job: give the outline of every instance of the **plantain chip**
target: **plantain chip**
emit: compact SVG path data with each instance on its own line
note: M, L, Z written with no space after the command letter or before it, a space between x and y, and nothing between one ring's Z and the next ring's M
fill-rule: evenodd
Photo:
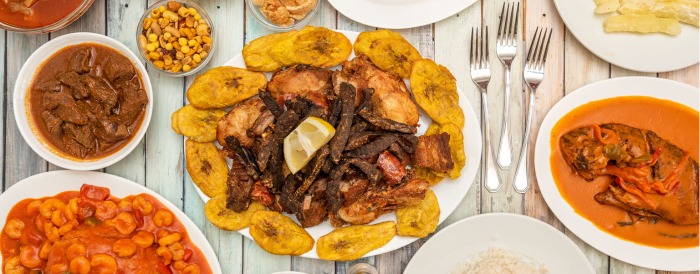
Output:
M255 201L251 202L251 203L247 210L239 213L232 210L226 207L227 202L225 194L220 194L210 199L205 205L204 209L206 217L209 221L217 227L224 230L234 231L242 229L249 226L254 213L265 210L265 206Z
M372 62L378 67L386 71L392 72L398 75L402 78L409 78L413 62L422 58L419 52L406 40L399 34L395 32L387 30L376 30L378 31L364 32L359 35L354 45L355 54L363 54L369 57Z
M269 51L270 56L284 66L290 66L296 64L304 64L322 68L326 68L338 65L347 60L352 51L352 45L344 34L327 29L328 28L308 26L286 38L280 40L273 44Z
M436 196L432 190L428 189L423 200L419 204L398 209L396 212L398 235L405 236L410 236L422 238L435 231L438 225L440 214L440 207Z
M192 140L198 142L210 142L216 139L218 121L226 114L226 111L220 110L200 110L188 104L176 111L171 115L171 127L176 133L187 137Z
M447 133L450 135L450 139L449 144L452 158L454 165L453 169L448 174L450 178L455 179L459 177L462 169L466 163L466 157L464 149L464 137L461 129L457 126L451 123L440 125L439 133Z
M457 93L457 87L455 79L448 69L428 59L421 59L413 63L410 79L410 85L415 98L418 104L432 120L442 125L448 123L456 124L461 130L464 126L464 115L463 111L459 105L459 97Z
M297 30L293 30L288 32L272 34L260 37L252 41L243 48L242 53L247 69L254 71L265 72L272 72L284 66L279 62L275 60L270 56L269 51L273 44L294 34Z
M445 176L436 173L427 168L421 167L416 167L414 168L415 172L414 175L418 178L427 181L431 187L432 186L435 185L441 182L445 177Z
M301 227L288 217L273 211L259 211L253 214L250 225L250 233L254 240L261 248L270 253L280 255L301 255L311 250L314 245L314 239L307 233L305 229Z
M206 196L213 197L225 194L227 188L226 183L228 176L228 166L225 160L221 155L213 142L201 143L189 139L185 141L186 167L193 181Z
M387 244L396 234L396 223L392 222L384 222L373 225L354 225L346 227L338 228L328 234L321 236L318 240L316 248L317 253L320 258L326 260L340 260L344 261L357 259L371 251Z
M196 77L193 83L188 89L186 93L187 98L192 105L201 109L206 109L230 107L258 93L258 90L264 88L267 83L267 79L263 73L249 71L245 69L224 66L211 69Z

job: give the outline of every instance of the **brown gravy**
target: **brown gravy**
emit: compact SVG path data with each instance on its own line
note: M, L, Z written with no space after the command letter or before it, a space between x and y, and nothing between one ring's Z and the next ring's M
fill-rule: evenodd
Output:
M621 225L617 223L629 220L627 213L619 208L600 204L592 197L597 193L605 190L611 179L607 177L601 177L589 182L575 174L565 161L558 146L559 138L570 130L586 125L609 123L621 123L634 127L651 130L663 138L689 152L691 157L698 160L699 142L699 119L698 112L675 102L648 97L631 96L614 98L591 102L574 109L559 120L551 132L551 152L550 163L554 180L562 196L574 209L578 214L595 224L602 230L619 238L649 246L669 249L695 247L699 244L697 236L699 225L677 225L662 219L655 224L644 222L637 222L632 225ZM660 234L673 235L697 235L692 238L671 238Z
M36 74L29 90L26 103L33 130L45 144L63 157L78 160L93 160L109 156L123 147L133 138L143 121L146 105L149 99L144 89L140 74L128 58L114 50L100 45L87 43L67 47L52 56L44 63Z

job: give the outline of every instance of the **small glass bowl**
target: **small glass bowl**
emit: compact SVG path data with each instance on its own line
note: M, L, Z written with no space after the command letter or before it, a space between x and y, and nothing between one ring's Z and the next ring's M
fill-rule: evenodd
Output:
M32 28L22 27L10 24L0 21L0 28L10 31L21 33L36 34L53 32L61 29L69 25L74 22L82 16L93 4L94 0L84 0L79 6L65 17L58 21L49 25L40 27Z
M164 75L176 77L183 77L195 74L203 69L211 59L213 54L216 49L217 40L215 36L215 29L209 16L202 7L191 1L187 0L164 0L156 2L145 11L140 20L136 30L136 34L137 46L141 57L155 70ZM211 49L203 60L194 68L186 72L182 70L176 73L171 71L159 68L153 64L153 62L147 59L145 51L138 44L139 35L143 34L143 23L146 18L150 17L151 11L164 5L167 5L168 2L177 2L184 5L188 8L193 8L197 10L202 19L206 21L210 29L210 33L209 37L213 38L211 45Z
M253 2L253 0L245 0L249 9L250 9L255 18L266 28L273 31L280 32L288 31L294 29L299 29L308 24L308 23L317 12L320 8L320 2L324 0L318 0L313 8L308 12L304 18L300 20L296 20L294 24L286 27L282 27L274 23L267 18L262 12L259 6L256 6Z

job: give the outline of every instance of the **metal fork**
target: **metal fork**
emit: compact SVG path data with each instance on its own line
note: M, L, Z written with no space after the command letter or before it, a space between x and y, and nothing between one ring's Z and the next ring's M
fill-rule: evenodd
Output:
M497 163L501 169L510 169L512 162L512 153L508 122L509 118L509 102L511 91L510 72L511 64L517 53L517 43L518 23L520 7L520 2L507 4L503 3L497 36L496 51L498 57L505 67L505 86L504 107L501 133L499 146Z
M549 44L553 30L545 28L542 32L539 27L536 30L528 52L523 75L525 81L530 90L526 129L523 137L518 166L517 166L515 178L513 182L513 186L518 193L525 193L530 187L528 172L528 147L531 124L533 117L535 96L536 90L544 78L544 67L548 51Z
M481 95L482 109L481 107L482 119L482 141L483 145L481 178L485 188L490 192L494 192L498 191L501 185L499 176L494 165L492 157L489 157L492 153L490 141L490 130L488 114L487 93L487 89L491 76L491 72L489 63L488 36L488 28L483 26L481 31L477 28L472 29L471 37L470 60L470 72L472 80L479 88ZM496 178L490 180L488 178Z

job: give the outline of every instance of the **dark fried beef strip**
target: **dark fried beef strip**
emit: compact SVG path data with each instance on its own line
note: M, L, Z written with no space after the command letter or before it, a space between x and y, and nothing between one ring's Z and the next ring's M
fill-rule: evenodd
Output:
M350 130L351 133L354 133L368 130L370 128L370 124L368 123L363 119L359 119L354 121L353 120L353 124Z
M376 167L371 163L365 160L357 158L348 158L344 160L344 161L353 165L361 170L367 177L371 182L376 183L382 179L382 175Z
M358 114L364 118L370 123L382 129L390 131L395 131L405 133L416 134L416 128L405 124L388 119L382 118L372 112L369 108L366 107L359 110Z
M274 126L275 130L270 140L261 150L257 157L258 168L262 171L266 171L269 164L275 167L279 166L279 162L270 163L273 157L278 158L283 139L295 128L299 121L300 117L294 110L288 110L283 112L277 120ZM272 172L275 172L273 168ZM282 182L278 182L279 185Z
M340 187L341 181L331 179L328 184L326 189L326 193L327 203L326 208L328 213L328 217L330 222L333 227L341 227L345 224L338 215L338 211L343 205L343 198L340 192Z
M74 71L79 74L83 74L87 73L91 70L90 63L91 54L92 48L85 48L76 52L76 53L73 57L70 62L70 71Z
M409 154L413 154L416 146L418 142L418 137L412 134L396 134L398 137L398 144L405 152Z
M267 90L260 89L258 92L259 97L264 103L268 110L273 114L275 118L279 118L285 110L275 101L270 92Z
M227 136L225 139L226 146L225 149L228 152L229 158L233 158L238 157L244 161L246 173L254 180L259 180L260 172L256 164L255 160L254 155L249 149L244 147L240 145L240 141L236 137L232 136Z
M337 123L340 118L340 116L342 108L342 100L341 100L337 98L336 99L332 101L332 107L333 105L332 111L328 119L329 124L330 124L335 127L336 127Z
M284 183L280 195L282 205L291 213L298 213L301 209L301 201L294 194L295 191L300 183L300 176L293 174L289 174L283 179Z
M251 202L252 188L254 181L247 171L245 161L240 157L234 157L232 163L231 168L228 174L227 185L227 208L228 208L237 212L241 212L247 210Z
M366 159L374 156L388 148L394 143L398 142L398 137L393 134L385 134L375 139L371 142L361 147L348 152L345 154L349 157L352 157Z
M315 156L308 165L309 169L308 174L299 188L295 192L296 197L301 197L304 195L311 185L317 178L323 166L328 158L330 152L329 145L325 145L317 151Z
M77 73L73 71L68 71L70 72L62 73L58 74L56 77L58 81L70 87L73 92L73 97L77 99L82 99L87 97L91 94L89 90L80 80L81 76Z
M311 108L314 104L314 103L307 99L303 98L299 96L297 96L292 99L285 100L284 104L286 105L287 110L292 110L296 112L300 117L305 117Z
M319 224L324 221L328 213L327 208L326 189L329 182L328 178L318 178L311 186L307 195L305 195L301 201L301 210L295 214L303 228L311 227Z
M352 132L349 138L345 148L346 151L353 150L363 146L368 143L373 139L378 137L384 134L383 132L373 131L350 131Z
M403 165L407 165L410 161L410 155L409 155L402 149L398 143L393 143L395 144L390 145L388 149L389 153L390 152L399 159L399 160Z
M342 102L342 107L341 116L337 127L336 128L336 133L330 142L330 159L337 164L340 160L342 152L343 152L347 142L352 124L354 109L354 104L355 90L353 86L346 83L342 83L340 89L340 99Z

